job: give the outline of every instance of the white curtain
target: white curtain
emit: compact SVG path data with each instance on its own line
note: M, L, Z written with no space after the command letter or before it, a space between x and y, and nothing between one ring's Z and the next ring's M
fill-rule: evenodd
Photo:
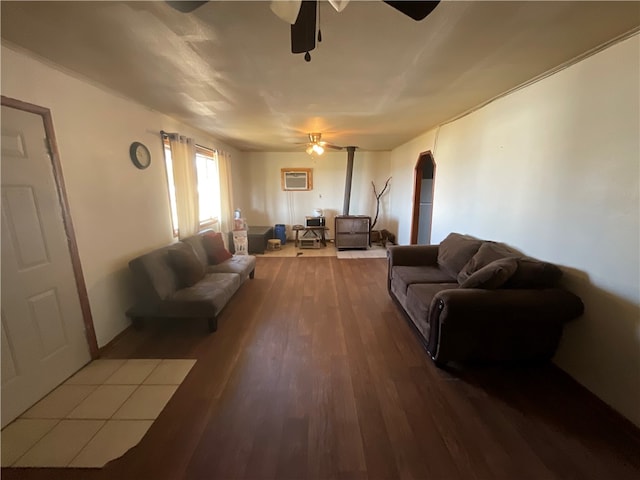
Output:
M179 232L179 238L185 238L189 236L197 234L199 229L199 208L197 186L196 159L196 151L193 139L175 134L170 134L169 138L172 158Z
M217 151L220 188L220 221L219 223L220 231L225 233L233 230L233 210L234 210L232 185L231 164L231 157L229 153L222 151Z

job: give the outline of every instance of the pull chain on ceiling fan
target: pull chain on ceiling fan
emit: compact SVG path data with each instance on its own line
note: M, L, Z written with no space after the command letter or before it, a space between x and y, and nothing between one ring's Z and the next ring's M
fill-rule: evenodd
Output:
M315 48L316 36L316 29L318 42L322 42L322 37L319 22L319 5L318 0L293 0L289 1L271 0L271 10L282 19L291 24L291 47L292 53L305 53L304 57L307 62L311 61L310 51ZM382 0L387 4L404 14L417 21L422 20L434 10L440 1L432 1ZM347 5L350 0L328 0L335 10L341 12ZM295 12L298 12L293 22Z
M304 57L307 62L311 61L310 51L315 49L316 41L321 42L322 36L319 26L319 7L318 0L271 0L270 9L281 19L291 24L291 50L293 54L304 53ZM436 8L440 1L382 0L388 5L416 21L422 20ZM189 13L209 2L205 1L166 1L169 5L175 9L184 13ZM334 9L340 12L346 7L350 0L328 0Z

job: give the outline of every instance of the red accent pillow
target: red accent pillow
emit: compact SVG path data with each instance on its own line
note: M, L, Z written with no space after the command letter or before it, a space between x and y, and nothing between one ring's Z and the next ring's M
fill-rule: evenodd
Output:
M210 232L203 235L202 238L203 246L207 254L209 264L214 265L221 263L229 259L233 256L225 247L222 235L221 233Z

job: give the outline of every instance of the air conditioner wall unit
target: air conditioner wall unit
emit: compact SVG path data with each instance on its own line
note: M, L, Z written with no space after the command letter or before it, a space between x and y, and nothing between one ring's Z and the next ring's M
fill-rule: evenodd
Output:
M289 191L304 191L312 189L312 170L308 168L290 168L290 169L281 169L281 180L282 190Z

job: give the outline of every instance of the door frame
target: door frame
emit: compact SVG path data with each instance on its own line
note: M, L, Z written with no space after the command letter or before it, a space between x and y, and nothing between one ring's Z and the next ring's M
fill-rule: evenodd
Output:
M45 134L48 141L48 147L54 179L62 213L62 219L66 234L70 257L82 314L86 339L89 347L91 358L95 359L99 357L99 350L87 291L82 268L67 197L53 124L51 111L47 108L25 102L2 95L0 105L38 115L42 118Z
M435 188L436 164L431 150L427 150L427 151L420 153L414 169L414 179L413 198L412 215L410 237L410 244L417 244L418 238L419 223L420 205L422 178L425 163L428 161L433 165L434 188L432 190L432 205ZM432 217L431 220L430 231L432 224Z

